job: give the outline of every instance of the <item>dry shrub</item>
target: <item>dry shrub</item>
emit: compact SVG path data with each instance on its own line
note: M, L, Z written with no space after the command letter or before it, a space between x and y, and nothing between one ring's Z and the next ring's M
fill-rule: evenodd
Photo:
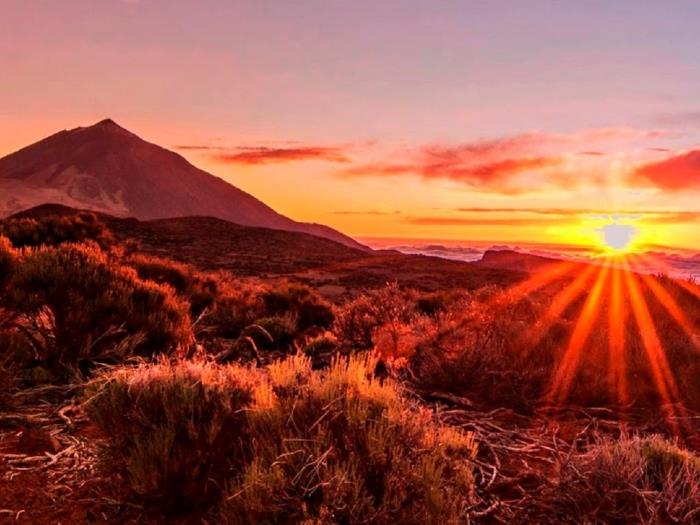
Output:
M0 235L6 235L15 247L33 247L45 245L55 246L65 242L73 243L91 241L96 243L105 249L115 242L109 229L97 217L94 213L86 212L81 212L76 214L63 216L52 215L39 218L25 218L7 219L0 222Z
M18 254L8 238L0 235L0 293L8 283L17 264Z
M93 395L86 405L89 416L111 438L111 460L125 468L130 485L136 494L172 509L187 508L209 503L216 498L225 479L235 470L240 470L248 440L243 409L251 405L259 379L257 372L246 368L183 361L170 364L165 362L133 368L122 368L92 384Z
M6 410L10 408L11 394L15 387L14 373L10 365L10 358L4 351L0 351L0 410ZM0 346L2 343L2 336L0 333Z
M302 331L312 327L324 328L330 328L336 318L332 306L311 289L306 286L287 284L262 293L262 299L265 306L266 316L277 316L288 314L296 316L298 329Z
M248 524L253 523L366 523L448 524L464 522L475 499L470 461L475 449L471 436L437 424L428 410L416 406L404 399L395 383L373 379L374 360L360 357L335 361L329 369L314 372L307 357L295 356L271 365L267 372L235 365L220 366L191 362L164 363L119 370L96 383L87 405L89 415L110 438L110 461L125 468L135 493L175 509L184 504L205 506L214 501L220 487L228 487L219 501L219 522Z
M191 330L186 303L176 298L168 287L139 279L135 271L112 260L95 245L63 244L57 247L43 247L25 251L16 267L3 302L6 308L22 315L16 324L32 342L39 357L52 369L73 369L84 361L89 361L102 356L126 337L143 334L133 351L144 354L170 350L191 340Z
M461 395L478 394L478 401L487 404L506 405L524 409L530 408L532 400L537 400L547 388L559 341L550 335L542 338L536 351L527 346L528 341L522 336L543 316L544 306L534 303L526 297L517 297L507 292L492 295L485 301L460 302L458 306L440 317L432 330L423 330L424 337L408 360L408 373L414 385L422 390L448 392Z
M259 437L251 442L254 459L231 485L222 509L223 522L234 524L262 523L273 524L312 522L326 523L425 524L460 523L467 518L469 505L474 502L474 485L469 460L475 451L471 436L437 425L428 411L407 403L392 382L381 383L372 377L375 361L364 357L336 360L329 369L313 373L309 358L297 356L270 366L271 398L268 407L260 406L248 414L252 434Z
M644 523L648 524L673 523L700 523L700 457L658 436L601 440L586 453L575 457L563 467L558 484L541 496L537 503L549 514L553 522L586 523Z
M416 316L415 304L411 299L408 293L402 291L396 283L390 283L386 287L370 291L350 301L339 310L334 328L335 333L344 345L359 349L365 349L372 348L375 343L374 339L375 331L380 327L388 325L398 331L402 325L410 324Z
M254 326L260 326L265 332L256 334L253 337L257 346L263 349L278 349L287 352L292 351L295 338L298 328L297 318L289 314L262 318L255 321ZM265 333L270 336L266 337Z
M233 338L237 338L246 327L265 315L265 307L262 299L263 287L244 283L225 283L221 289L207 321L217 336Z
M461 290L451 290L449 291L423 292L415 292L415 305L416 309L419 314L434 317L443 314L456 305L465 301L468 297L468 292Z
M320 368L329 365L333 356L338 350L339 343L336 337L332 334L328 332L311 339L307 341L303 347L302 352L311 359L313 368Z
M187 299L190 304L192 314L196 316L214 304L218 294L218 284L214 278L201 275L188 265L167 259L139 254L130 256L124 263L135 268L140 278L171 286L177 294Z

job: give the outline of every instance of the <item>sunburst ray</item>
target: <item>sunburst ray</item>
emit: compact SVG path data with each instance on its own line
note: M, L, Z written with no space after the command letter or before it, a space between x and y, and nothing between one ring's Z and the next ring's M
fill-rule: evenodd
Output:
M600 301L610 269L607 265L598 269L593 287L584 304L566 349L554 377L548 398L550 402L562 402L568 394L579 365L582 352L589 338L594 324L600 313Z

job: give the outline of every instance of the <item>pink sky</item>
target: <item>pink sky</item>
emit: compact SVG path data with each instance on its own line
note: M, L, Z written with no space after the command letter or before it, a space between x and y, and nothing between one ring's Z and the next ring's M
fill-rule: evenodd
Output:
M90 124L108 116L148 140L176 150L196 164L250 192L290 217L329 224L353 235L542 242L590 242L604 212L638 224L647 242L700 248L696 233L700 204L700 88L700 4L693 2L438 2L270 2L114 0L64 2L4 0L0 20L0 156L58 130Z

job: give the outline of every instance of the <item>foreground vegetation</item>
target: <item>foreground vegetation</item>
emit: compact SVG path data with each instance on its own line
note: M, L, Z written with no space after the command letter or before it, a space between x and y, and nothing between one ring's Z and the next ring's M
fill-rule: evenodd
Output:
M636 328L631 307L615 318L609 300L601 301L595 327L563 392L553 398L551 390L592 290L582 287L563 308L552 310L572 279L562 277L528 293L486 284L478 290L422 291L391 284L366 290L333 304L310 288L290 280L245 280L223 273L204 273L186 264L140 253L138 247L120 244L93 214L0 222L0 411L10 415L0 425L35 422L36 416L20 416L36 392L65 392L59 402L89 418L84 423L101 444L93 462L115 476L99 490L121 490L115 496L156 516L241 524L467 523L477 521L599 523L700 523L700 463L695 436L700 400L697 348L700 301L696 286L659 277L652 283L634 275L660 335L674 390L661 397L643 331ZM621 322L626 383L623 397L619 377L611 377L610 342L618 331ZM73 428L72 419L56 408L46 419L56 418ZM682 322L667 309L668 296L683 310ZM53 459L42 451L28 463ZM27 461L15 453L10 452L8 461Z

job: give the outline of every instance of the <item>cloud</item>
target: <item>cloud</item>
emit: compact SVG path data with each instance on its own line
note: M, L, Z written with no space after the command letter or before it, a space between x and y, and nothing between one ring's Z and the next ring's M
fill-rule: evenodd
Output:
M351 159L347 156L345 147L337 146L316 146L298 145L299 141L283 141L284 146L277 147L267 146L243 146L229 147L217 145L197 144L180 144L173 147L179 150L184 151L193 151L212 152L209 156L216 161L228 164L245 164L250 165L280 163L317 160L339 163L349 163Z
M582 183L580 165L589 166L593 163L601 164L598 158L606 155L605 148L626 143L654 139L664 135L663 130L643 130L626 127L609 127L582 130L574 133L562 134L535 131L498 138L478 140L454 145L427 145L395 153L389 158L352 166L342 171L340 175L348 177L389 177L412 176L428 180L442 179L454 181L479 189L507 194L526 193L534 189L541 190L543 186L571 188ZM592 175L587 180L594 183L605 181ZM601 172L598 165L595 170L589 170L592 174Z
M425 226L525 226L548 225L559 221L549 218L488 218L471 218L449 217L407 217L404 222L414 225Z
M418 162L414 164L390 164L375 163L351 167L343 172L344 176L357 177L393 177L405 175L419 176L425 180L445 179L488 190L494 190L509 194L522 193L528 191L529 187L514 182L521 174L551 168L558 165L563 160L557 157L518 157L504 159L491 162L476 163L462 162L459 158L453 161L431 162Z
M487 208L477 207L464 207L453 210L457 212L471 214L467 217L453 216L415 216L406 218L405 222L415 225L434 226L543 226L560 224L564 221L591 219L598 219L614 221L630 221L649 224L685 224L700 221L700 211L684 210L679 211L671 210L611 210L587 209L549 208L526 208L504 207ZM509 215L504 217L496 215Z
M664 190L675 191L700 188L700 150L692 150L685 153L669 157L660 161L651 162L638 167L629 176L629 182L645 185L650 185Z
M601 156L605 155L605 152L594 150L586 150L588 151L583 151L579 152L580 155L589 156Z
M393 211L369 210L340 210L338 211L332 211L329 213L336 215L359 215L384 216L400 214L400 211L397 210Z
M441 179L450 180L485 189L494 189L508 193L519 193L525 189L514 182L520 175L554 167L563 161L558 155L543 154L538 152L542 145L541 134L522 134L516 136L490 140L484 140L452 146L424 146L408 152L402 162L382 161L349 167L341 173L345 176L356 177L393 177L409 175L418 176L426 180Z
M190 145L184 144L186 145L175 145L174 148L180 150L188 151L191 150L195 151L200 150L211 150L220 149L214 146L202 145Z
M247 148L244 150L233 153L223 152L212 155L213 159L222 163L256 165L262 164L283 163L302 161L319 160L340 163L346 163L350 162L343 149L338 147L305 146L303 147L281 148L261 147Z

